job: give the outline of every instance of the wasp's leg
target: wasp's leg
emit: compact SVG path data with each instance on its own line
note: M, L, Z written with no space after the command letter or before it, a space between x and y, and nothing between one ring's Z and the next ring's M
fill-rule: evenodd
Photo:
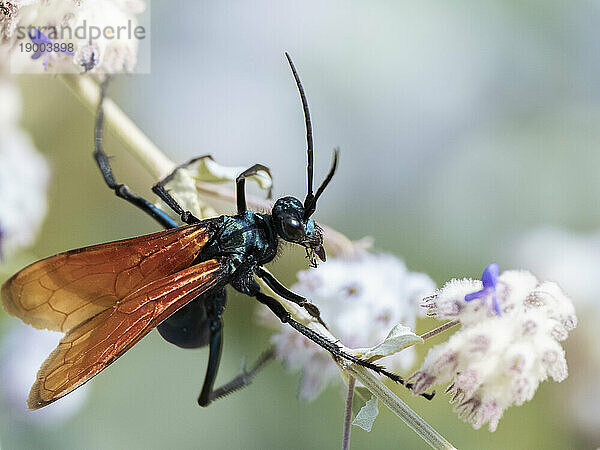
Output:
M225 305L224 298L217 296L213 296L206 299L206 309L209 331L210 335L209 340L209 359L206 373L202 389L198 401L199 406L208 406L212 400L211 395L218 370L222 351L222 334L223 324L221 316Z
M185 163L178 166L167 176L153 186L152 190L157 195L172 209L180 216L185 223L196 223L201 221L193 215L190 211L184 211L183 209L170 194L166 188L166 184L171 181L176 174L178 170L185 168L204 158L208 158L212 159L212 155L208 154L190 160Z
M259 291L254 294L258 301L264 304L279 318L282 323L287 323L308 338L336 357L346 359L353 362L368 368L378 373L383 374L396 381L402 382L402 379L396 375L386 371L383 367L360 359L343 351L337 344L302 324L293 319L288 311L284 308L282 304L274 298Z
M386 370L381 366L368 361L363 360L344 351L335 343L323 336L293 319L288 311L277 300L259 291L253 294L260 302L264 304L280 319L282 323L287 323L309 339L321 347L329 352L335 357L345 359L367 368L385 376L408 387L403 378ZM425 393L421 395L429 400L434 395Z
M261 354L259 358L252 367L248 369L244 367L241 373L229 382L214 390L209 395L209 403L213 401L226 396L249 385L253 380L257 373L269 362L275 357L275 351L273 347L271 347ZM202 406L208 406L206 405L201 405Z
M250 384L255 376L270 360L274 358L274 349L269 349L263 353L254 365L249 369L244 368L240 374L229 382L218 388L213 390L214 383L217 375L222 348L223 323L221 318L222 312L225 306L225 291L224 288L220 294L205 300L206 310L206 328L209 333L209 337L205 341L204 345L209 344L209 359L206 374L201 393L198 399L198 404L203 407L208 406L214 400L221 398Z
M263 165L259 164L255 164L255 165L246 170L239 175L236 179L236 192L237 210L238 214L244 213L247 209L246 201L245 196L245 178L256 174L260 171L265 171L271 177L271 173L269 168ZM271 194L270 190L268 195L270 199Z
M173 179L176 174L178 170L187 168L188 167L198 161L205 158L209 158L209 159L213 160L212 156L210 154L206 154L198 157L193 158L186 162L178 166L167 176L158 183L156 184L160 184L164 186Z
M260 278L277 294L283 298L301 306L313 317L319 321L324 326L326 326L320 316L320 312L317 306L312 303L307 299L289 290L268 271L262 267L259 266L255 271L256 275Z
M189 224L199 223L201 221L196 217L189 211L184 210L171 195L165 187L165 183L169 181L172 177L174 172L166 178L162 180L157 183L152 187L152 191L160 198L177 214L178 214L183 222Z
M174 228L178 226L170 217L151 203L143 198L133 193L126 185L117 183L115 179L110 165L108 156L104 153L102 144L103 136L104 113L103 106L103 102L106 94L106 90L109 79L102 83L101 90L101 96L98 108L95 129L95 146L94 157L107 186L114 191L117 196L136 206L149 215L158 222L165 228Z

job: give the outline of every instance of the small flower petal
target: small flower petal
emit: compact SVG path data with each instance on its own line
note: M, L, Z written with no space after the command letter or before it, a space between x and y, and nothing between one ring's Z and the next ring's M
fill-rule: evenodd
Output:
M499 272L499 265L496 263L490 263L484 270L482 276L482 281L484 288L495 288L497 283Z
M501 312L496 291L499 271L499 267L497 263L490 263L484 270L482 274L482 279L483 289L473 293L467 294L464 300L468 302L477 299L481 299L486 305L490 299L491 300L491 304L494 311L500 317Z
M27 32L30 39L34 44L51 44L52 42L48 37L37 28L33 27L33 29L32 29Z

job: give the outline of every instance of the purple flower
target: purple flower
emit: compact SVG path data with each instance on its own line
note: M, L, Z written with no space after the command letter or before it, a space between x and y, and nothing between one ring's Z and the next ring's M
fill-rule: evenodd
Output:
M94 51L92 51L90 56L88 60L83 58L81 59L80 64L83 68L85 73L89 72L91 70L98 65L98 60Z
M475 299L479 299L486 300L491 297L493 308L497 315L501 317L501 312L497 297L496 289L499 273L499 265L496 263L490 263L485 269L482 274L483 289L465 296L465 301L469 302Z
M53 51L53 41L51 40L37 28L33 27L32 29L28 29L28 35L34 45L38 45L34 53L31 57L33 59L38 59L43 54L45 54L43 65L45 71L47 68L47 63L49 57ZM72 56L74 53L65 49L61 49L59 45L58 51Z

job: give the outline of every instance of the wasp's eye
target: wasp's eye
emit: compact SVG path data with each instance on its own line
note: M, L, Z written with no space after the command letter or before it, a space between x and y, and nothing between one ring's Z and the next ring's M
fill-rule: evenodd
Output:
M303 225L301 221L291 216L289 216L283 219L282 224L283 230L287 238L294 241L298 241L303 238L305 234Z

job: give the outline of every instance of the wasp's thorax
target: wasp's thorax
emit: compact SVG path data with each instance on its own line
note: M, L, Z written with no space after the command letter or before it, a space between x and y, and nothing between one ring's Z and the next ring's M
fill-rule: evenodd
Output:
M319 257L322 261L326 261L326 255L323 246L323 240L322 229L311 219L304 219L305 211L302 202L296 198L292 197L284 197L277 200L272 210L272 215L276 230L279 236L284 240L302 245L307 249L307 255L311 261L311 265L316 265L316 260L315 255Z

